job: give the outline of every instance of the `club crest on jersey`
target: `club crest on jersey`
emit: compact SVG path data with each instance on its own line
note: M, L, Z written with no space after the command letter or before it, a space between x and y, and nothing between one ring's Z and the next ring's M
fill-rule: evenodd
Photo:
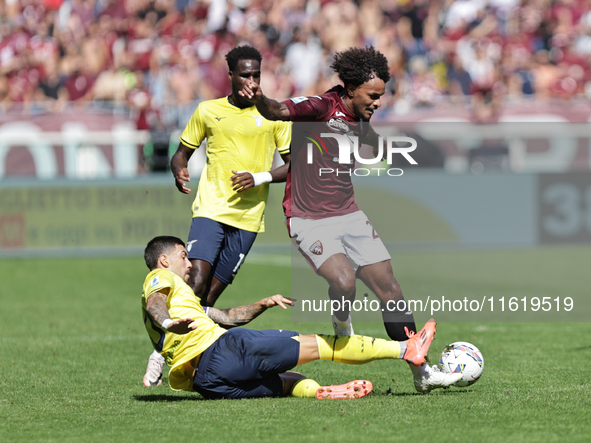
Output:
M321 242L322 241L317 240L319 241L314 242L309 249L312 254L317 255L322 255L323 251L323 246Z
M255 118L255 124L257 127L261 127L263 123L263 118L262 116L250 115Z
M160 277L156 276L151 280L150 284L150 288L152 288L159 284L159 278Z
M345 133L350 132L350 129L348 125L340 118L332 118L325 124L330 128Z

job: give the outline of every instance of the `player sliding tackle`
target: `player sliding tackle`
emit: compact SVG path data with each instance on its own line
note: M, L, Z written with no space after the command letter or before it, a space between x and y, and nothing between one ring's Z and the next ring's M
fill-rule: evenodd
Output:
M321 123L325 155L314 156L312 165L308 163L308 138L293 128L290 169L287 178L285 197L283 202L289 234L298 249L312 266L315 272L329 283L329 298L343 307L331 317L336 335L354 335L348 307L355 299L356 279L362 280L380 300L385 329L391 340L404 341L417 331L412 311L396 312L387 307L404 299L401 288L393 273L389 253L367 217L356 204L350 173L322 174L318 173L340 167L349 172L354 163L340 163L342 158L338 140L351 136L363 143L377 148L379 137L369 125L370 118L379 107L389 78L388 62L385 56L370 46L336 53L331 67L343 83L318 96L292 98L284 102L278 102L265 96L260 84L248 80L238 93L255 105L261 115L270 120L288 120L296 122ZM419 366L410 365L416 389L421 393L449 385L449 377L434 367L424 364Z
M288 395L326 399L360 398L372 391L372 383L362 379L341 385L324 387L296 372L289 372L293 367L315 360L329 360L349 364L360 364L382 359L402 359L416 366L422 365L435 333L435 320L430 320L421 331L409 339L401 342L360 336L331 336L319 334L305 335L285 330L257 331L243 328L227 329L247 324L267 309L276 306L286 309L294 300L277 294L249 305L227 309L203 308L187 283L191 266L184 243L176 237L162 236L151 240L145 249L144 258L150 271L145 280L143 288L142 305L145 326L154 347L170 364L169 383L173 390L196 391L208 399L225 398L247 398ZM456 382L462 374L454 374L448 385Z

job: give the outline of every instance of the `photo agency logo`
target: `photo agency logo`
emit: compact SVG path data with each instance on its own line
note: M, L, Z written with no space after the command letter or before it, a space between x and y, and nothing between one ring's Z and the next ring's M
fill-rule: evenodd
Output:
M378 137L377 146L371 146L373 150L373 158L362 157L360 153L360 146L359 137L350 132L341 134L334 132L327 133L323 132L318 135L304 130L307 141L307 164L313 164L315 155L330 156L330 145L336 143L338 147L338 156L333 154L332 162L337 163L332 167L327 167L326 162L322 162L322 166L318 168L318 175L323 176L331 174L338 175L347 175L364 176L375 175L379 176L384 175L395 177L403 175L403 169L396 167L392 167L394 155L402 155L411 166L418 164L410 154L417 148L417 141L411 137L399 136ZM385 160L388 167L377 166ZM358 163L362 167L355 167Z

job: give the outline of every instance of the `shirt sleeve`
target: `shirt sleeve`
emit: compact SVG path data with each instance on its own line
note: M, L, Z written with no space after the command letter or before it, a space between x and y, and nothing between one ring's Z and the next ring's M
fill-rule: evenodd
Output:
M288 154L290 151L292 124L291 122L276 121L275 124L274 133L276 146L278 151L281 155Z
M282 102L286 104L290 112L290 120L296 122L306 122L323 121L323 118L330 107L330 104L327 99L319 96L312 96L308 97L295 97Z
M145 299L147 300L153 293L158 292L165 288L173 288L174 284L173 278L170 273L162 272L156 272L152 277L147 285L146 289L144 292Z
M202 106L200 103L197 107L186 126L180 137L180 141L189 148L196 149L199 147L206 136L205 125L202 116Z

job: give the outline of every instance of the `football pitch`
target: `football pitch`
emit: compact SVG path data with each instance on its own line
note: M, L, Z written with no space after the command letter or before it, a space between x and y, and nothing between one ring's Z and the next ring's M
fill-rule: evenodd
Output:
M147 270L140 256L131 258L7 259L0 261L1 296L0 327L0 442L154 442L187 441L220 442L327 442L390 441L413 442L587 442L591 440L591 323L522 322L484 323L440 323L430 355L434 363L445 345L458 340L473 342L484 354L485 368L482 378L472 387L437 390L425 396L416 393L407 364L401 361L378 361L356 367L321 360L296 369L323 384L340 383L363 377L374 383L374 392L361 400L336 401L290 398L206 401L197 394L171 391L165 378L163 386L147 389L141 384L151 346L142 324L139 293ZM410 252L393 253L393 268L407 298L415 294L450 294L485 291L533 296L540 293L551 296L589 293L591 248L584 245L523 250ZM219 308L247 304L276 293L291 295L289 257L254 255L248 258L234 284L220 297ZM332 333L328 318L325 323L292 323L289 312L274 308L248 325L256 329L292 329L305 333ZM387 338L380 323L355 323L356 333Z

